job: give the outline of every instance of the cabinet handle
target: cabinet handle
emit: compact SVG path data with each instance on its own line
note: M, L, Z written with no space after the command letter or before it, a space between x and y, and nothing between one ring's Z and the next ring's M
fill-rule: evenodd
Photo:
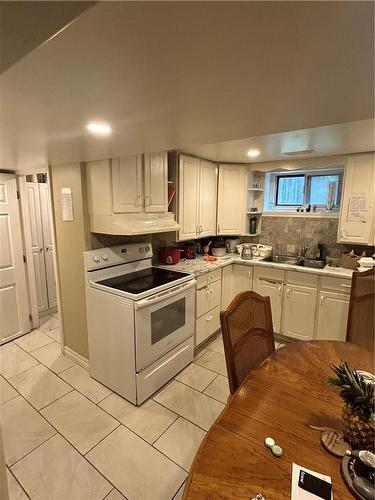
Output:
M202 225L199 225L199 232L200 234L203 230L203 229Z
M278 289L278 295L281 296L282 292L283 285L280 285Z
M143 196L139 195L137 197L136 195L135 202L135 206L142 206Z
M211 316L206 318L206 321L211 321L213 319L213 315L211 315Z
M45 250L46 250L47 253L49 250L49 248L47 246Z
M148 194L145 198L145 205L147 206L151 205L151 198Z
M291 291L288 287L287 289L287 297L289 300L291 293Z
M351 288L351 285L345 284L341 284L341 287L350 288Z
M218 222L217 227L217 231L220 232L220 225Z
M325 297L323 296L321 296L320 299L320 305L323 306L325 301Z
M196 228L196 234L199 234L199 225L197 225Z

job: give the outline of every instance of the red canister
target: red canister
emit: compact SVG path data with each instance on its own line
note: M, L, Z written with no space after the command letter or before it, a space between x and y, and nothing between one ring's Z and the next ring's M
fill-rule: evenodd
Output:
M168 246L166 247L161 247L159 250L159 259L161 264L177 264L180 260L180 249L177 247Z

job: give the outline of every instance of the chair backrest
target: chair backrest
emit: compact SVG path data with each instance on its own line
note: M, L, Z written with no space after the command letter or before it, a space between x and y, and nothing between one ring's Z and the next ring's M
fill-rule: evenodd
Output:
M252 291L245 291L236 296L226 310L222 311L220 315L226 362L229 380L230 392L233 394L251 370L260 365L275 349L270 301L270 297L264 297Z
M375 269L373 268L368 271L362 272L353 272L349 309L346 338L347 342L352 342L358 344L369 344L374 345L375 319L374 308L375 310Z

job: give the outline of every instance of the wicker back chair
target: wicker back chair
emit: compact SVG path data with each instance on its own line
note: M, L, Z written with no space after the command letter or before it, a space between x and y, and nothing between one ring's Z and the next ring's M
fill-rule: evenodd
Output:
M364 272L353 272L349 309L346 338L347 342L352 342L358 344L367 344L374 345L375 319L374 308L375 310L375 269L373 268Z
M270 301L270 297L264 297L252 291L245 291L236 296L226 310L222 311L220 315L226 362L229 380L230 392L233 394L250 371L261 364L275 349Z

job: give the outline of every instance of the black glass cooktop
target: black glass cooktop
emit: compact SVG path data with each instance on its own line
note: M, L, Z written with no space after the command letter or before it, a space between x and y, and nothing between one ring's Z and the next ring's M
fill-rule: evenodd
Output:
M112 288L134 294L138 294L152 289L184 277L188 275L187 273L183 273L171 270L157 268L155 267L151 267L146 269L106 279L97 283Z

